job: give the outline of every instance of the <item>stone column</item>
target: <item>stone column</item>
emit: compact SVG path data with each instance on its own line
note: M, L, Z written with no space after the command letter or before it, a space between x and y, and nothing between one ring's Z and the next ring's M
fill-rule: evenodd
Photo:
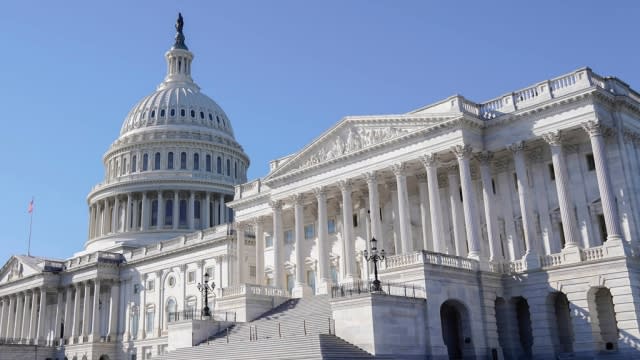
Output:
M100 332L100 311L99 306L100 290L100 286L101 282L97 277L94 281L94 292L92 310L92 321L91 334L90 341L98 341L101 335Z
M53 339L55 346L55 342L62 337L61 331L61 324L63 320L63 297L64 293L58 288L57 299L56 312L55 319L53 327L54 338Z
M141 223L141 227L142 231L147 231L149 228L149 222L150 218L149 213L149 205L148 196L146 192L142 192L142 202Z
M331 287L331 277L329 273L330 264L329 266L328 231L327 200L326 188L316 188L314 191L318 206L318 270L318 283L316 286L318 294L329 294Z
M399 217L399 209L398 198L397 183L391 182L386 184L386 189L388 190L390 199L392 212L391 216L392 224L392 230L391 234L393 243L393 251L389 251L388 247L386 248L387 254L392 255L402 254L402 247L400 230ZM382 241L380 246L384 250L386 241Z
M21 339L21 333L24 308L24 303L26 295L22 293L17 294L17 299L15 317L15 323L11 325L12 331L12 338L16 340Z
M137 340L145 339L146 332L145 326L146 326L145 322L146 310L146 293L147 293L146 289L147 275L145 274L141 274L140 279L141 284L140 289L140 302L138 310L138 331Z
M342 238L344 242L345 254L345 275L344 282L350 282L356 279L357 275L355 273L355 240L353 236L353 208L351 195L352 191L352 186L350 180L343 180L338 184L341 191L343 202L343 229Z
M95 231L94 237L98 237L102 236L102 210L101 212L102 207L99 201L96 201L96 210L97 214L96 215L96 219L94 227L94 233Z
M119 200L118 196L114 196L114 204L112 214L113 212L112 221L112 233L116 233L119 232L120 226L119 205Z
M596 167L596 173L600 195L607 232L607 241L612 240L617 241L622 240L622 234L615 196L609 174L605 145L603 134L604 129L600 123L593 121L589 121L582 126L587 131L590 137L594 159Z
M41 344L46 340L47 333L47 329L45 329L45 320L47 316L46 311L46 301L47 303L46 288L40 288L40 294L39 299L40 297L39 309L38 322L38 326L35 338L36 339L36 343Z
M180 215L179 214L179 201L180 203L179 196L179 192L176 190L174 193L173 209L172 218L172 226L173 230L177 230L179 226Z
M89 325L90 323L90 293L91 291L90 284L88 281L84 283L83 305L82 328L82 336L83 338L88 336L90 331Z
M220 223L222 224L227 223L227 214L226 207L224 199L224 194L220 194L219 196L220 210Z
M526 163L524 156L524 142L521 141L516 143L509 145L509 149L513 152L517 181L518 192L522 219L523 230L525 239L526 251L524 258L528 269L540 267L538 256L536 252L534 224L531 218L532 214L532 206L530 198Z
M274 259L273 262L273 271L274 287L281 289L285 289L283 269L284 271L284 263L282 255L282 250L281 248L284 234L283 233L282 204L280 201L273 201L270 203L273 213L273 236L272 234Z
M189 195L187 213L187 217L188 227L191 231L195 229L195 224L194 226L195 220L195 195L194 191L190 191Z
M81 332L79 328L80 318L81 314L80 313L80 291L81 283L77 283L79 284L75 284L74 308L73 315L73 322L71 328L71 336L74 340Z
M37 316L38 316L36 304L37 304L37 293L34 291L32 291L31 299L32 305L31 309L31 313L29 317L28 329L28 333L27 337L32 341L36 340L35 338L37 323Z
M132 195L131 193L127 193L127 201L125 213L125 223L124 227L126 233L127 232L131 231L132 211Z
M424 250L433 251L433 243L430 238L430 229L431 225L429 220L429 200L427 178L426 174L417 174L416 176L418 183L418 190L420 209L420 215L422 234L422 245Z
M495 199L493 191L493 180L491 174L491 161L493 157L493 154L485 151L478 155L478 158L480 162L480 172L482 184L483 197L483 201L488 242L489 242L490 261L497 261L502 259L502 254L500 250L499 238L499 234L496 228L496 215L494 207Z
M461 209L460 184L458 177L459 173L458 167L454 166L448 167L448 189L450 206L451 210L450 217L452 225L453 234L456 251L455 250L455 255L461 257L467 256L467 244L465 243L466 237L464 231L464 210Z
M565 248L576 248L579 246L579 239L577 231L575 216L575 212L570 190L568 183L569 179L564 153L562 147L560 132L553 132L542 135L544 139L550 146L557 194L565 241ZM571 260L580 261L580 255L579 251L575 249L571 249L573 256Z
M165 205L163 195L163 191L158 191L157 196L157 201L158 205L157 208L157 229L160 230L164 228L165 218Z
M23 339L22 343L27 343L30 321L30 317L28 303L29 300L27 291L24 294L23 309L22 322L20 332L20 338Z
M477 214L476 198L473 192L473 186L471 176L470 164L470 159L472 151L471 147L467 145L457 145L452 149L458 160L460 174L463 200L463 205L466 228L466 232L469 249L468 257L478 260L481 258L479 224Z
M210 217L211 219L210 210L210 206L211 200L210 193L206 191L205 195L204 206L204 215L203 228L205 229L211 227L211 226Z
M108 336L111 342L116 339L117 331L117 323L119 311L119 306L120 287L118 282L114 281L111 286L110 292L109 311L109 323Z
M3 297L0 297L1 304L0 311L0 339L4 339L4 330L6 322L7 299Z
M297 194L292 197L294 209L295 248L295 257L296 261L295 274L295 282L292 291L292 297L297 298L307 297L313 294L310 288L306 283L305 278L305 268L303 248L304 238L304 222L303 203L302 205L303 198L303 194Z
M15 314L13 310L14 309L14 305L16 302L17 296L14 296L10 295L9 298L9 306L7 320L5 325L5 329L4 334L5 334L5 338L10 339L14 338L13 337L13 330L15 327Z
M256 284L260 285L264 285L264 228L264 221L262 217L258 217L255 221L254 226L255 226L256 248Z
M428 154L421 157L421 160L426 169L427 173L429 200L433 247L433 252L442 253L445 249L443 238L440 197L437 174L437 154Z
M72 301L73 286L68 286L66 289L64 313L64 317L63 321L64 327L63 339L68 340L72 331L73 326L72 321L73 316ZM64 344L66 341L61 342Z
M109 200L106 199L102 200L103 204L102 206L103 208L101 223L101 235L105 235L109 233L109 225L108 212L109 206L108 201Z
M369 200L369 214L371 221L371 231L372 237L378 240L382 241L382 229L380 215L380 205L378 184L378 180L376 172L370 172L365 174L365 178L368 186ZM324 208L326 217L326 194Z
M406 179L406 175L405 164L397 164L392 166L392 170L396 178L398 201L398 214L399 218L401 247L402 253L410 253L414 251L411 229L411 224L408 194Z
M245 272L244 274L245 266L244 258L245 246L245 224L238 222L236 225L236 237L237 241L236 252L236 273L237 277L236 284L240 285L241 284L245 283Z
M155 285L157 297L156 300L155 319L154 330L155 336L160 337L162 334L162 324L164 311L163 292L164 292L163 285L163 271L159 269L156 273L156 280L155 278L156 286Z
M94 236L95 229L94 231L95 224L95 220L96 212L95 205L91 204L93 205L90 205L90 212L89 231L89 239L92 239L95 235Z

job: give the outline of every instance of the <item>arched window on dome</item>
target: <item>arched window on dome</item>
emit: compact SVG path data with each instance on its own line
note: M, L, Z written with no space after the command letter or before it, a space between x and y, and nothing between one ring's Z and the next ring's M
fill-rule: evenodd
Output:
M187 116L186 115L186 113L185 109L181 109L180 113L181 117Z
M143 158L142 171L147 171L148 169L148 154L145 153L143 156Z
M226 122L224 116L223 119L222 117L223 127L227 128L226 127Z
M161 109L160 113L160 117L164 118L165 116L165 109Z
M182 169L183 170L187 168L187 156L186 152L182 152L180 162L181 160L180 169Z
M230 176L231 174L231 168L230 159L227 159L226 162L226 172L227 176Z
M168 160L167 167L169 169L173 169L174 167L173 160L174 156L173 152L169 152L167 162Z
M209 120L212 121L213 121L213 117L211 113L207 114L209 115Z
M161 156L160 152L156 152L154 158L154 170L159 170L161 166Z
M156 199L152 200L151 213L151 226L157 226L158 220L158 201L159 200Z
M152 110L151 113L151 118L155 118L155 112L156 114L155 110Z
M171 109L170 112L170 116L173 117L175 116L175 109Z
M218 174L222 174L222 161L221 157L217 157L217 172Z
M191 117L194 118L195 118L195 112L196 111L192 110L190 112Z
M127 169L127 158L126 157L124 158L123 159L122 169L121 173L122 175L126 175Z
M193 170L199 170L199 155L198 153L194 153L193 156Z
M179 207L179 226L183 227L187 225L187 201L185 200L180 200Z
M218 115L216 115L217 123L219 127L220 125L220 119Z
M212 170L211 156L212 155L208 154L206 156L206 170L207 172L211 172Z
M132 157L131 170L131 172L134 173L136 172L137 158L136 154L135 156L134 154Z
M234 178L237 179L238 177L238 163L239 162L235 161L234 166Z
M173 224L173 206L174 202L173 199L167 199L165 202L165 225L172 226Z
M200 118L203 119L204 119L204 112L201 111L200 114Z

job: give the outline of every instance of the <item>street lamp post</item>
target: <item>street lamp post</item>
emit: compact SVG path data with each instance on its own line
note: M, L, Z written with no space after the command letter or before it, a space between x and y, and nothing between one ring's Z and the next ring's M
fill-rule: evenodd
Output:
M377 240L373 237L370 242L371 246L371 251L370 255L366 248L363 252L364 257L369 263L369 261L373 262L374 268L374 274L375 278L371 290L375 292L379 292L382 291L380 282L378 278L378 274L377 263L385 259L385 253L384 248L378 252L377 247Z
M209 310L208 303L208 293L213 291L215 288L215 284L212 280L211 284L209 284L209 274L205 272L204 279L204 284L198 283L197 287L200 292L204 294L204 307L202 311L202 316L205 317L210 317L211 315L210 308Z

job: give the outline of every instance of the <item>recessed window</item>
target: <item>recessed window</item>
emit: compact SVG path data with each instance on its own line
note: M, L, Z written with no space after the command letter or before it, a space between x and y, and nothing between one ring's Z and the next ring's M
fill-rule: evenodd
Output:
M237 170L238 165L237 160L234 164L234 178L236 178L237 180L238 176L238 170L237 172L238 168Z
M587 154L586 157L587 167L588 171L594 171L595 169L595 160L593 154L589 153L591 154Z
M562 221L558 222L559 236L560 236L561 248L564 248L566 242L565 237L563 226Z
M327 225L328 227L328 233L330 234L332 234L336 233L336 223L335 219L328 219Z
M313 239L315 236L315 229L314 224L309 224L304 226L304 233L305 239Z
M253 278L257 277L256 276L256 266L252 265L250 265L249 270L250 270L249 272L249 276Z
M194 118L195 118L195 112L196 111L192 110L190 112L191 117Z
M205 273L209 275L210 278L213 278L215 275L215 268L211 266L212 267L208 267L205 269Z
M213 119L212 114L210 113L207 115L209 116L209 120L212 121Z
M187 201L185 200L180 200L179 205L179 226L186 226L187 224Z
M201 201L196 200L194 203L194 217L195 219L199 219L201 218L200 214L201 212L200 207L201 209L200 202Z
M135 156L134 154L132 158L131 168L131 172L134 173L136 172L137 158L136 154Z
M165 117L165 109L162 109L160 112L160 117Z
M186 111L183 109L181 109L180 114L183 118L186 114Z
M175 116L175 109L171 109L170 112L170 116L173 117Z
M194 153L193 156L193 169L195 170L199 170L199 155L198 153Z
M293 232L292 230L287 230L285 231L284 232L284 243L286 244L290 244L294 243L294 239Z
M217 123L219 127L220 125L220 119L218 115L216 115Z
M265 247L268 248L272 247L273 245L273 239L271 235L266 235L265 238Z
M230 161L228 158L226 161L226 175L229 176L231 175L231 168Z
M151 226L157 226L158 214L158 201L156 200L152 200L151 213Z
M161 156L159 152L157 152L155 153L154 164L154 170L159 170L161 165Z
M146 290L150 292L154 291L154 288L155 284L154 280L148 280L146 285Z
M167 167L169 169L173 169L174 167L173 160L174 156L173 152L169 152L168 155L167 162L168 160Z
M217 172L218 174L222 174L222 161L221 157L217 157Z
M353 220L353 227L357 227L358 225L358 216L357 214L353 214L352 218Z
M600 235L602 242L606 242L607 240L607 233L606 222L605 218L603 214L600 214L597 216Z
M211 172L212 171L211 156L212 155L207 154L206 157L206 170L207 172Z
M190 284L195 282L196 274L194 270L187 272L187 279Z
M555 171L552 163L550 164L548 164L548 169L550 180L553 181L555 180Z
M148 169L148 154L144 154L143 157L142 171L147 171Z
M203 119L204 119L204 112L200 112L200 118Z
M187 156L186 152L182 152L180 161L181 161L180 165L180 169L184 169L183 170L187 168Z
M165 224L163 225L167 225L171 226L173 223L173 201L172 199L168 199L166 200L165 213Z
M151 114L151 118L155 118L155 110L152 110Z

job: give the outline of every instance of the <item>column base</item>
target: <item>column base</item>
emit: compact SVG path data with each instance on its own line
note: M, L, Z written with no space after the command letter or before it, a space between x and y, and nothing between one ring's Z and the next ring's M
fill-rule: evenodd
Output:
M541 267L540 260L539 256L536 253L532 252L528 252L523 256L524 265L527 270L538 269Z
M569 245L564 247L561 251L563 263L576 263L582 261L581 257L580 248L576 245Z
M296 284L292 290L291 294L292 298L303 298L309 297L313 295L313 291L312 290L308 285L304 284Z
M326 279L321 279L319 283L316 287L316 293L319 295L327 295L331 294L331 292L332 284L330 280Z
M632 252L630 245L620 237L612 237L607 239L607 241L603 243L604 253L604 257L609 257L630 256Z

